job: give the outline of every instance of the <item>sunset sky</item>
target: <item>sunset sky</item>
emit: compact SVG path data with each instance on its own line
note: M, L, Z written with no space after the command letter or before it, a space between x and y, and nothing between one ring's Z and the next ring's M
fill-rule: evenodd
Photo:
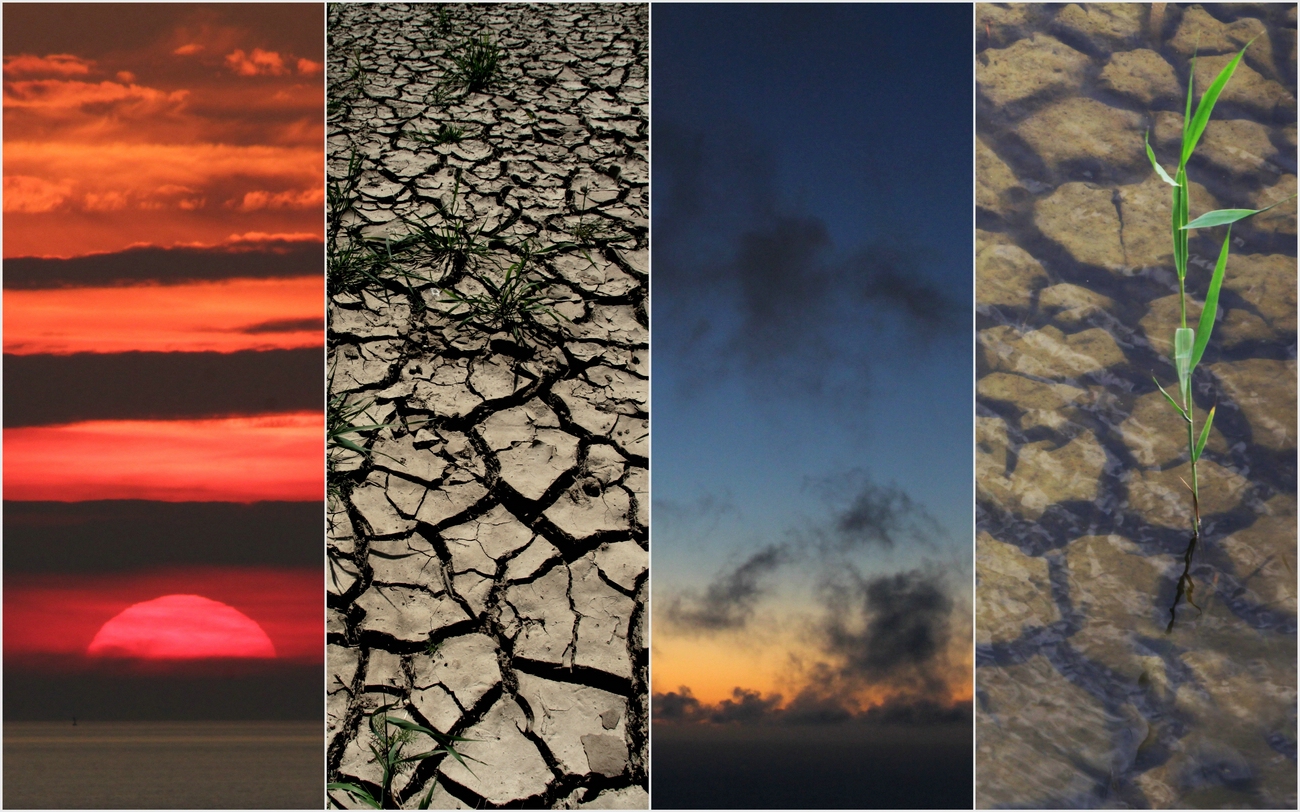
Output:
M323 6L310 4L6 4L4 8L4 302L5 718L103 717L184 718L186 713L219 718L318 717L323 631L320 615L320 503L323 496ZM275 661L231 661L227 666L93 661L84 652L100 627L129 606L173 594L198 595L228 605L260 626L274 643ZM260 699L249 692L250 678L272 685ZM213 695L212 679L228 672L230 680ZM310 696L277 705L270 698ZM158 690L172 699L151 705ZM193 702L205 690L217 700Z
M964 806L970 803L971 679L971 295L969 6L908 4L669 5L653 7L654 366L652 711L655 734L652 795L656 807ZM879 754L892 750L914 766L895 771Z

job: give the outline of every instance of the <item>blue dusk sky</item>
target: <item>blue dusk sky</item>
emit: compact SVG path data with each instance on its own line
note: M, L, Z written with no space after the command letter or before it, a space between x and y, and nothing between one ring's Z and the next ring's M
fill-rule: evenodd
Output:
M967 5L656 5L652 9L652 493L653 674L656 722L664 726L745 718L860 720L896 707L969 708L972 527L972 152L972 8Z

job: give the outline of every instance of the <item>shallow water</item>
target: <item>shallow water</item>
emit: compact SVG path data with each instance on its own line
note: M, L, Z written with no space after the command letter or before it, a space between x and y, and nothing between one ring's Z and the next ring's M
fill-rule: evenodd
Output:
M1218 322L1194 383L1198 427L1217 403L1214 431L1198 469L1204 522L1189 569L1194 591L1171 612L1191 530L1185 429L1152 382L1174 383L1168 338L1177 324L1177 284L1170 255L1168 188L1157 180L1141 148L1146 130L1164 167L1172 167L1191 47L1215 74L1215 59L1263 31L1223 94L1187 172L1193 184L1192 218L1212 208L1260 207L1295 192L1295 6L1187 7L1159 4L1121 10L1057 6L979 7L977 13L977 258L978 344L977 421L977 803L979 807L1292 807L1296 805L1296 234L1294 202L1235 227ZM1222 228L1192 237L1188 289L1195 320L1224 234Z
M82 722L74 727L69 722L5 722L3 802L5 808L162 809L197 808L316 808L323 803L324 781L323 731L319 722Z

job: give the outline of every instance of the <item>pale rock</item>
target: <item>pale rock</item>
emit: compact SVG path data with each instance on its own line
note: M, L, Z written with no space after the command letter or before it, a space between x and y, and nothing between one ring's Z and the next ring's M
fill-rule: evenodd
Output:
M1296 447L1296 360L1246 359L1241 361L1213 364L1207 367L1219 382L1223 391L1240 410L1251 426L1251 442L1274 451L1287 451Z
M998 541L986 532L979 532L976 541L976 643L983 645L1017 640L1026 629L1049 625L1060 619L1060 613L1052 599L1047 561L1040 557L1027 556L1014 546Z

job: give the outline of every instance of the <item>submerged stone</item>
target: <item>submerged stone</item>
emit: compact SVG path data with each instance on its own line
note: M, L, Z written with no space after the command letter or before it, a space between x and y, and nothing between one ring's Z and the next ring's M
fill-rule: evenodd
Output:
M976 644L983 644L1013 641L1028 629L1048 625L1060 619L1060 613L1052 599L1047 561L1043 558L1027 556L1016 547L997 540L987 533L981 531L976 538Z

